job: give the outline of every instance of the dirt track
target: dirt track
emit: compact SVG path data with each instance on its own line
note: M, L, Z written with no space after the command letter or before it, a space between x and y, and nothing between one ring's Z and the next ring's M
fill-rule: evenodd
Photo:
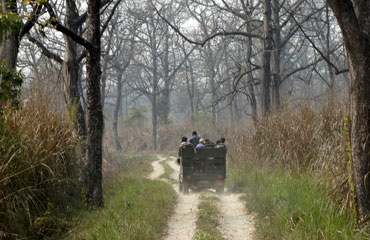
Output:
M240 199L240 195L234 194L227 191L222 195L217 195L220 199L219 209L222 215L220 219L221 227L220 229L223 234L223 237L228 240L254 240L254 230L255 232L253 217L247 214L244 204ZM186 195L179 193L177 184L172 184L179 197L173 216L170 218L166 235L164 239L167 240L191 240L195 232L196 225L195 224L197 216L197 208L199 201L200 192L194 192L190 191L190 193ZM163 167L159 164L161 161L165 161L165 158L159 156L159 161L152 162L153 171L149 178L152 179L158 179L164 172ZM175 158L171 158L167 163L175 170L171 177L177 181L178 179L177 175L180 167L175 163Z

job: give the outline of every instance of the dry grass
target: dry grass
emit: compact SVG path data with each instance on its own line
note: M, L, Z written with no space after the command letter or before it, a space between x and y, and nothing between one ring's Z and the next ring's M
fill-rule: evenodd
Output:
M43 99L37 98L30 98L27 103L22 106L20 110L7 112L0 116L0 214L0 238L9 239L27 237L43 237L63 231L66 225L53 216L53 212L69 208L71 204L79 198L80 189L78 179L81 163L76 152L77 140L73 135L71 124L64 120L61 114L54 113Z
M324 176L330 181L332 186L339 186L331 192L344 204L349 204L348 185L346 179L348 175L347 171L348 156L346 152L347 139L344 124L346 109L339 104L331 108L315 111L309 107L303 107L298 110L284 109L278 113L260 121L255 126L249 122L241 122L232 126L228 124L220 124L215 126L210 123L194 125L183 123L176 123L165 126L158 126L158 147L160 151L170 151L176 154L177 147L180 141L181 136L190 136L191 131L195 129L203 137L209 138L214 141L224 135L228 146L228 165L232 168L240 168L247 163L254 167L268 169L283 168L294 174L308 172ZM120 140L126 151L141 151L151 149L151 126L142 126L138 128L122 128L119 135L124 137Z
M286 109L261 121L255 126L248 122L241 122L232 126L228 124L220 124L215 126L211 124L199 124L195 126L185 123L158 126L158 151L175 151L182 136L190 137L192 130L197 130L200 136L214 141L223 136L227 138L229 163L233 166L238 167L242 165L247 161L257 167L282 167L294 171L312 171L324 169L334 172L343 172L346 161L346 138L344 130L344 120L345 110L340 107L324 110L317 112L308 107L304 107L296 111ZM124 127L120 129L121 143L125 151L134 152L151 149L151 125L137 127ZM108 131L106 145L111 145Z

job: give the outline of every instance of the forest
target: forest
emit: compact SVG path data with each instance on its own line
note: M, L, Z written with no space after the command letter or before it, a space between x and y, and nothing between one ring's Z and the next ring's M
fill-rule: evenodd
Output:
M184 199L172 189L171 159L176 156L182 135L190 138L193 130L197 130L201 137L215 141L221 137L226 137L228 175L226 183L229 193L244 193L243 205L252 212L256 212L254 239L369 239L368 222L370 215L370 78L370 4L365 0L126 0L2 0L0 13L0 239L172 239L163 237L168 219ZM115 192L145 200L153 197L153 204L170 203L149 233L142 229L118 237L101 232L86 236L74 235L75 218L88 219L86 215L109 210ZM199 228L198 223L193 237L183 239L229 239L228 230L222 230L222 223L217 223L214 227L221 232ZM204 203L216 217L222 214L215 205L231 200L224 196L219 200L199 194L199 213L208 210L200 207ZM148 177L151 168L155 172L156 157L165 172L161 178L168 182L155 184L159 177ZM132 191L134 185L147 189L146 193ZM115 179L122 179L122 189L115 185Z

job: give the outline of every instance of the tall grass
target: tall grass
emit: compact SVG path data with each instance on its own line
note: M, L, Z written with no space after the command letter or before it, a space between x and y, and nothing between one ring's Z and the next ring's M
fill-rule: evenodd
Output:
M52 212L63 212L69 209L73 203L78 202L80 189L78 178L81 164L76 149L78 143L73 134L71 124L64 120L61 114L53 112L41 98L30 98L27 103L22 105L20 110L13 111L9 110L0 116L0 238L13 239L26 237L31 238L45 237L64 231L65 224L52 216Z
M347 139L344 130L344 119L346 111L343 107L339 106L333 108L316 111L309 107L303 107L297 110L287 108L260 121L255 125L242 121L233 125L222 123L214 125L210 123L202 123L193 125L189 123L177 123L158 126L158 148L162 151L171 151L175 152L182 136L190 137L192 130L197 130L201 137L209 138L214 142L222 136L226 137L226 142L228 146L228 162L230 166L237 168L244 165L247 161L255 167L282 167L293 172L316 171L324 170L332 173L332 177L342 176L346 169L347 158L346 149ZM141 151L151 149L151 126L143 126L139 128L122 126L119 136L125 136L120 140L126 151ZM109 136L107 141L109 145Z

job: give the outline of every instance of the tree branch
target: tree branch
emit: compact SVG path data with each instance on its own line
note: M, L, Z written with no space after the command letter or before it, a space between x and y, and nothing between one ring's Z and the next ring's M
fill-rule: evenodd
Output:
M342 73L349 72L349 69L347 69L339 70L320 50L310 38L303 29L301 25L298 22L292 13L285 8L283 7L291 16L294 21L297 25L300 30L308 41L310 42L312 46L320 55L327 63L335 69L336 76Z
M61 64L63 63L63 59L57 55L58 54L53 53L49 50L39 41L34 38L28 33L26 35L29 40L30 41L38 46L42 52L43 55Z
M27 20L27 21L24 25L19 35L20 38L23 38L25 34L29 33L29 32L33 26L34 26L39 14L40 14L42 7L42 5L37 5L36 8L33 9L31 16L31 18Z
M88 49L91 48L93 48L93 45L88 41L78 35L61 24L57 19L53 9L49 3L48 2L44 2L43 4L46 8L50 16L50 22L51 24L56 30L61 32L71 38L77 43L83 46Z
M159 10L155 7L153 3L152 2L152 6L157 13L160 18L164 21L177 33L184 39L189 43L199 45L203 47L207 42L218 36L236 36L236 35L254 38L263 39L261 36L255 34L251 34L246 32L237 32L239 31L228 32L226 31L214 33L204 39L203 41L199 42L192 40L186 37L178 28L173 25L164 17L160 14Z

